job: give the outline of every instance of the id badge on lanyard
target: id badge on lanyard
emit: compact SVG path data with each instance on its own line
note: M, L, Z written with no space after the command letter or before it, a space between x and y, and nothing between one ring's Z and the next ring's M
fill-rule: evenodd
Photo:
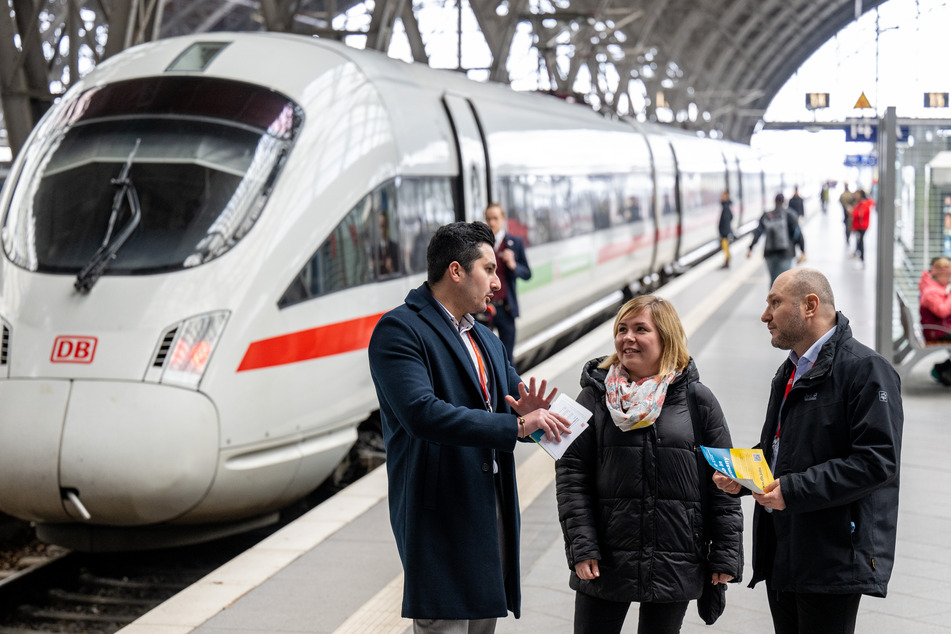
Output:
M795 365L787 383L785 389L783 401L780 408L776 432L772 444L772 463L769 467L774 470L777 461L780 441L780 435L782 423L782 410L795 379L796 370Z

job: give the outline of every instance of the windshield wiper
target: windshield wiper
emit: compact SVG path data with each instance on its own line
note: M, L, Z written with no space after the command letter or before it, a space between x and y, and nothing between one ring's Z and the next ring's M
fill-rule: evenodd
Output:
M116 256L118 251L128 239L141 221L141 208L136 189L129 175L133 159L142 139L138 138L117 178L111 180L111 184L117 187L107 228L102 244L89 261L78 274L74 286L77 291L84 293L89 291ZM128 202L131 215L113 241L113 234L124 198Z

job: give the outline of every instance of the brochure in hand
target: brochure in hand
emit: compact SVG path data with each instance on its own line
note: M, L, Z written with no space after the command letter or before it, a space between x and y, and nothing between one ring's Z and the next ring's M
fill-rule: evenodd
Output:
M731 448L715 448L700 446L704 456L713 468L745 487L757 493L764 493L764 487L774 479L762 451L758 449Z
M561 458L568 446L587 428L592 412L563 393L559 393L551 404L550 411L558 414L569 420L571 433L563 435L560 442L549 441L542 430L537 430L529 436L556 460Z

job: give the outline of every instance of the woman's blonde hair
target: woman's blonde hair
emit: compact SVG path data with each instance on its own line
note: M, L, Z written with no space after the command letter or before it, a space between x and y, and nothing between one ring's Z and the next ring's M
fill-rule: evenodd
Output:
M678 315L670 302L653 295L642 295L626 302L619 310L614 321L613 333L616 338L621 321L632 315L638 314L645 310L649 311L658 332L663 348L660 360L660 374L666 374L675 370L684 370L689 362L686 335ZM606 369L619 361L616 350L598 366Z

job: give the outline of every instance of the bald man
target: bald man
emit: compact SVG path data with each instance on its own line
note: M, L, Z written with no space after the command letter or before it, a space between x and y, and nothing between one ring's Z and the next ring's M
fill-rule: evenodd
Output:
M813 268L796 268L780 274L771 287L761 319L767 326L773 346L790 352L773 379L760 445L776 479L760 494L754 494L753 573L750 587L764 580L776 634L854 633L859 601L863 594L884 598L894 561L899 493L899 468L903 416L899 377L887 360L852 337L848 319L835 309L832 289L824 275ZM718 487L734 495L746 491L725 476L713 477Z

